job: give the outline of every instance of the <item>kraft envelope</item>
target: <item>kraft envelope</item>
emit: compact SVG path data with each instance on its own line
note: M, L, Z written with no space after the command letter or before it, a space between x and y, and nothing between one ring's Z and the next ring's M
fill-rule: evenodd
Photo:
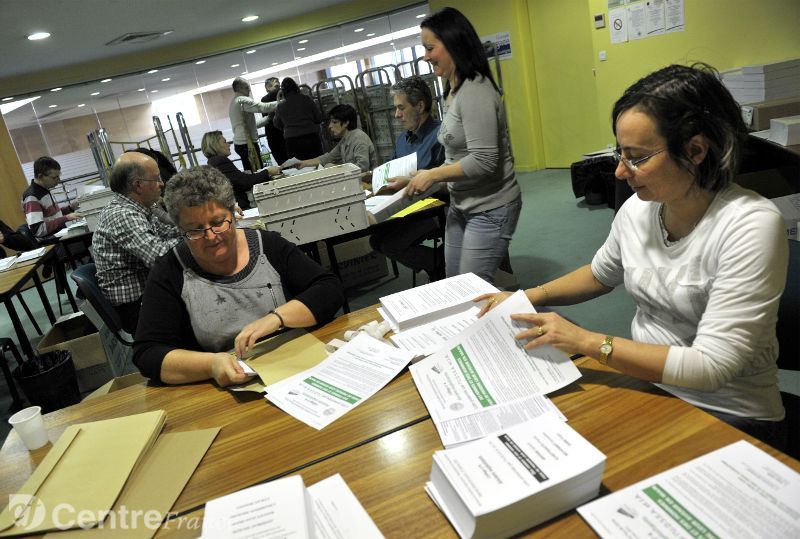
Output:
M264 386L270 385L309 369L315 366L328 356L324 343L303 329L293 329L287 332L261 342L255 346L244 360L251 368L257 372ZM256 386L252 386L251 390L264 391ZM251 386L247 383L244 387Z

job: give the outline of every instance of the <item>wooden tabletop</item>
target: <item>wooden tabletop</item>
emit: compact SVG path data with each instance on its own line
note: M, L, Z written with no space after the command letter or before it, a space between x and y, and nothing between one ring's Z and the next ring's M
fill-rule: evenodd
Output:
M40 257L22 263L14 264L10 270L0 272L0 301L5 300L7 295L16 293L21 287L31 276L42 263L47 259L50 252L54 247L54 245L47 245L45 248L45 253Z
M583 377L576 383L553 396L553 400L567 417L572 426L607 456L600 495L615 491L743 438L748 440L800 472L800 463L692 406L661 391L653 385L618 374L589 358L577 361ZM443 447L432 421L428 419L303 469L300 473L307 487L336 473L341 475L386 538L425 537L458 537L449 522L428 497L423 488L430 475L433 453ZM523 536L594 537L592 530L574 510L527 531ZM199 510L181 516L161 529L157 537L182 538L199 537L203 513Z

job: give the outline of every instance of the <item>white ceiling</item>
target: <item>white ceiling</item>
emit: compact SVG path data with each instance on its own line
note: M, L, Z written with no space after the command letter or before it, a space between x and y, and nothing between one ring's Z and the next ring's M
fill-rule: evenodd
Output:
M184 0L0 0L0 79L60 67L105 59L134 52L140 52L228 33L244 27L241 18L252 13L260 16L257 25L300 15L346 0L296 0L292 2L269 0ZM423 6L364 21L346 22L334 28L314 32L306 44L297 43L303 36L253 47L254 52L235 51L208 58L202 65L155 66L157 73L140 73L116 78L106 83L92 81L53 92L46 90L23 96L16 95L11 102L27 97L40 96L35 102L3 116L9 129L37 121L59 120L78 115L148 102L240 75L243 71L254 72L279 64L367 39L367 34L383 35L420 24L416 16L428 10ZM129 32L145 32L174 30L170 34L146 43L105 46L107 42ZM371 55L417 44L417 36L369 48ZM354 57L341 56L314 63L302 70L323 69L331 64L346 62ZM25 36L36 31L49 31L52 37L41 41L28 41ZM293 69L277 76L295 75ZM263 95L263 90L254 88L255 96ZM0 87L0 97L8 97Z

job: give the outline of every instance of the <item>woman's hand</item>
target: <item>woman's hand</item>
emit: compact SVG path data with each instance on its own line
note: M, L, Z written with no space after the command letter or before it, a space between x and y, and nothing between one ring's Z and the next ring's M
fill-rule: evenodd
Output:
M271 166L267 167L267 169L269 176L274 176L280 174L282 170L280 166Z
M486 301L478 315L478 319L505 300L513 294L512 292L500 292L498 293L488 293L477 297L472 300L474 302Z
M235 355L227 353L222 352L214 354L211 364L212 378L222 387L244 383L252 376L245 374Z
M277 315L270 313L265 316L254 321L244 327L234 340L236 355L241 358L250 350L259 338L275 332L280 328L280 321Z
M514 338L519 341L529 341L524 345L524 349L531 349L544 344L548 344L568 354L583 353L582 350L588 350L587 344L592 338L593 333L579 327L554 312L529 314L511 314L512 321L530 324L531 328L520 332Z
M431 169L429 170L423 170L412 172L410 180L405 189L405 196L410 198L416 195L420 195L426 191L435 183L436 177L435 169Z

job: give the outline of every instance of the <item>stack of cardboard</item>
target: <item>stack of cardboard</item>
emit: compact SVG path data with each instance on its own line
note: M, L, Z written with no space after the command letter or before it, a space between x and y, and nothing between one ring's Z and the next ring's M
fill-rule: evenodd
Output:
M166 412L159 410L130 416L74 425L67 428L28 480L10 500L8 505L0 514L0 537L6 537L83 528L88 529L89 534L110 535L123 528L130 537L152 537L220 430L216 428L189 432L160 434L166 420ZM130 521L135 511L141 521ZM144 517L158 513L162 518Z
M800 95L800 59L793 59L774 63L747 66L722 73L722 80L738 103L743 105L768 100L772 100L792 97Z

